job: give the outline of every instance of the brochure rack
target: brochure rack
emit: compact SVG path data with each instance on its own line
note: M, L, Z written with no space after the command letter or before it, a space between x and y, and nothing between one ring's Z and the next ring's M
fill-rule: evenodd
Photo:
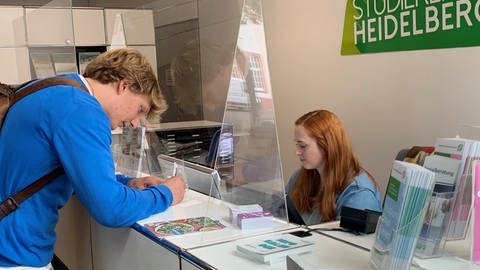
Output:
M380 234L377 233L375 237L375 242L370 252L370 261L376 269L383 270L389 270L387 269L398 270L409 269L412 261L416 243L422 227L424 217L426 212L426 208L415 217L408 223L395 230L391 231L391 241L389 245L383 247L379 243ZM380 232L385 224L385 218L380 216L376 231Z
M384 210L380 219L377 225L374 244L370 252L371 261L376 268L382 270L393 269L400 270L409 268L415 250L415 246L423 224L424 219L432 193L434 181L434 173L418 165L400 161L394 161L388 184L384 205Z
M446 239L446 233L448 229L450 217L452 212L452 208L455 198L455 192L447 192L443 193L433 192L429 205L427 209L417 244L415 250L415 255L421 258L429 258L442 256Z

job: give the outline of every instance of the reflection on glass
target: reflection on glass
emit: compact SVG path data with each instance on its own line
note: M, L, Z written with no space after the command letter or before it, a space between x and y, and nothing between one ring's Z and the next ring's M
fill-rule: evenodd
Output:
M265 211L270 211L282 218L285 214L278 210L278 206L283 204L284 189L276 130L275 118L269 76L261 8L261 1L245 1L239 27L238 38L233 61L223 121L224 127L221 134L231 133L226 126L233 126L233 137L234 161L232 175L228 177L229 170L223 173L225 194L223 198L237 204L244 204L259 203ZM218 156L216 165L221 173L223 165L220 156Z
M161 75L165 77L164 86L170 91L165 91L169 104L169 108L164 118L167 122L172 121L202 120L203 116L201 104L201 88L200 49L197 40L191 40L175 55L170 64L162 68Z
M150 123L148 135L152 156L150 169L161 171L164 163L173 162L172 158L184 160L190 187L236 205L259 204L280 219L287 219L284 207L284 188L276 130L276 126L266 52L261 4L261 0L203 0L199 1L154 1L141 7L153 10L155 33L155 44L158 79L169 108L162 118L161 123ZM157 158L161 163L155 169ZM220 178L213 177L217 171Z

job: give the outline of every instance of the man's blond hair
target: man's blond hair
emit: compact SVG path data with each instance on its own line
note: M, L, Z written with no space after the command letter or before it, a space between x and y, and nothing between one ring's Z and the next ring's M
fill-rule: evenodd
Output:
M161 115L167 109L167 105L160 88L156 77L151 65L145 57L137 50L130 48L121 48L107 51L101 54L88 64L84 72L83 76L98 81L103 84L115 82L125 79L129 82L129 88L133 93L145 95L151 98L151 107L146 118L154 118Z

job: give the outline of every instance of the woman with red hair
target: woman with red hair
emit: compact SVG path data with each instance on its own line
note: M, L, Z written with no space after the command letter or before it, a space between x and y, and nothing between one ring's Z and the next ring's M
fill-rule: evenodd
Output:
M295 121L294 139L296 144L296 153L301 163L302 167L292 175L286 187L286 191L292 200L307 225L316 224L339 219L341 207L346 206L359 209L368 209L376 211L382 211L380 196L376 183L372 175L362 168L353 150L343 126L339 118L331 112L326 110L317 110L305 114Z

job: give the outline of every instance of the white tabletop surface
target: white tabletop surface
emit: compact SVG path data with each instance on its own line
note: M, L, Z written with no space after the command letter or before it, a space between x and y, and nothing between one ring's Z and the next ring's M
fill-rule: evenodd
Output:
M333 222L328 222L316 225L310 226L308 227L316 232L317 232L341 241L344 241L360 247L369 251L373 245L375 238L375 234L355 234L350 232L335 230L336 229L340 229L339 221L331 221Z
M471 233L469 232L466 239L464 240L447 241L445 247L443 256L435 258L422 259L414 256L413 261L414 266L411 268L414 269L451 270L451 269L460 270L467 270L480 269L480 267L471 263L469 260L470 256L470 251ZM339 220L331 222L310 226L310 229L313 229L317 232L341 241L348 242L352 244L369 250L373 245L375 238L375 234L369 234L367 235L363 234L357 235L342 231L330 230L339 228Z
M314 242L314 251L298 255L300 260L312 269L373 269L369 262L369 253L364 250L320 234L312 233L312 235L302 238L306 241ZM287 269L285 259L272 265L259 262L247 257L241 253L236 248L237 244L255 240L265 236L258 236L247 239L239 240L212 246L192 249L187 251L190 254L218 269L260 269L283 270Z
M207 216L221 221L226 227L218 231L204 232L164 237L170 242L189 254L218 269L271 269L275 270L286 269L285 260L271 265L258 262L249 258L237 251L236 245L247 241L252 241L268 235L284 233L301 229L297 226L274 218L273 227L260 230L243 231L228 222L229 212L228 208L231 204L188 189L185 198L180 204L170 207L167 211L152 216L138 222L138 226L153 222L168 221L192 217ZM340 222L336 221L308 227L312 230L312 235L302 239L315 243L314 251L296 256L305 264L311 266L309 269L374 269L370 262L368 250L372 247L374 240L374 234L364 235L366 234L357 235L347 232L332 230L338 228ZM444 257L425 259L414 258L414 265L411 269L460 270L478 270L480 267L472 264L468 261L470 252L470 239L465 240L447 242Z
M170 236L163 238L182 249L188 249L229 241L272 232L278 232L295 228L299 226L274 218L272 226L268 228L255 230L243 230L243 231L229 222L229 208L232 204L219 200L191 190L187 190L184 200L180 203L171 207L164 212L151 216L136 223L142 225L149 223L175 220L180 219L206 216L219 221L226 227L220 230L205 232L198 232L189 234Z

